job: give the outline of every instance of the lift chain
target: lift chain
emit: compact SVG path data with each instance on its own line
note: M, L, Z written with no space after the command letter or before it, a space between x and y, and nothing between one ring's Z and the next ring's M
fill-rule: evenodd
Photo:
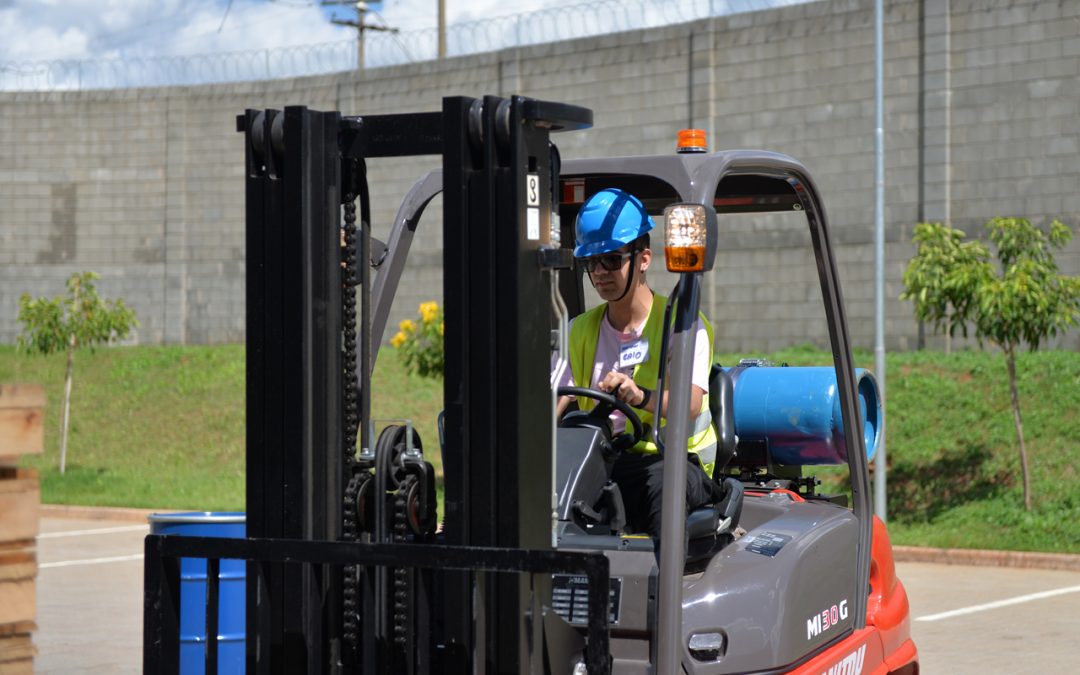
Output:
M343 364L344 434L342 451L346 474L353 473L345 489L343 509L343 536L346 541L358 542L361 531L359 498L362 486L370 479L369 471L355 472L357 431L359 422L356 369L357 357L355 287L358 279L356 253L357 232L355 194L349 193L344 196L344 246L342 250L342 273ZM360 619L359 614L359 571L357 566L345 566L343 578L343 636L347 645L354 650L359 646Z
M356 452L356 441L359 421L359 404L357 386L357 367L356 296L355 289L359 278L356 251L357 234L355 194L347 193L344 199L344 242L342 276L343 295L342 300L344 338L343 342L344 360L344 455L345 466L350 466L355 462Z
M343 591L343 636L347 644L353 649L359 646L360 619L359 614L359 571L357 566L349 565L344 568ZM360 506L358 502L362 486L370 479L370 473L365 472L355 474L350 480L345 490L344 507L344 536L346 541L357 541L360 532L358 520Z
M416 474L409 472L400 482L395 493L393 515L394 519L393 538L395 542L405 542L409 529L409 511L416 508L418 481ZM393 604L394 642L399 645L405 645L407 641L409 613L407 568L397 567L393 571L394 577Z

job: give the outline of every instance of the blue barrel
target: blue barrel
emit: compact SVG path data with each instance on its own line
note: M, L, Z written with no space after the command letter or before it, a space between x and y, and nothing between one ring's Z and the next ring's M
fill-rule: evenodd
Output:
M847 462L847 440L844 432L835 369L831 367L787 367L752 366L729 369L734 379L733 398L735 432L740 441L765 441L773 462L785 465L815 465L842 464ZM880 440L883 415L876 381L871 373L864 369L856 369L857 397L860 409L858 428L862 429L868 459L873 457Z
M222 674L243 674L245 669L245 609L246 571L245 560L221 560L219 572L218 649L218 672ZM206 624L207 564L204 558L182 558L180 566L181 587L180 592L180 674L185 675L202 675L205 671L206 645ZM245 517L243 513L188 512L168 514L153 514L149 516L151 534L232 538L245 538Z

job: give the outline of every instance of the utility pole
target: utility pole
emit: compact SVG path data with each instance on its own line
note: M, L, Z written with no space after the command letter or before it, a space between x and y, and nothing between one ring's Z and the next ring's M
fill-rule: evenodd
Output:
M446 56L446 0L438 0L438 58L443 60Z
M321 5L326 6L352 6L356 12L356 20L349 20L333 18L331 23L353 27L357 30L357 69L362 71L365 67L365 41L364 32L369 31L377 31L393 33L397 33L399 29L381 25L366 23L366 16L370 10L367 2L360 0L322 0Z
M886 261L884 227L885 193L883 98L883 45L884 41L883 18L883 0L875 0L874 7L875 45L875 224L874 232L875 252L875 369L880 389L883 417L880 445L875 459L874 494L875 513L883 522L887 522L887 437L888 423L886 381L885 340L885 293L884 270Z

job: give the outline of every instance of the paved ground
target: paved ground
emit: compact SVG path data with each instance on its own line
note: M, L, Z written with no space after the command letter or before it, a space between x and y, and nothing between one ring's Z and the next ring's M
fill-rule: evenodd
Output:
M922 672L928 674L1077 672L1080 655L1080 572L941 565L925 563L900 563L897 568L910 596L913 634L921 654ZM43 518L39 542L38 619L36 673L138 673L141 667L142 591L142 539L148 528L131 522Z
M912 635L919 650L922 673L1058 673L1077 672L1080 654L1080 572L1049 570L939 565L924 563L900 563L897 570L909 593L912 620ZM966 608L974 611L961 614L955 613ZM1015 599L1015 605L1003 603Z
M38 630L34 637L38 651L34 672L55 674L84 673L136 673L141 671L142 619L142 541L149 528L130 522L75 520L44 518L41 523L38 545L39 570L37 590L38 612Z

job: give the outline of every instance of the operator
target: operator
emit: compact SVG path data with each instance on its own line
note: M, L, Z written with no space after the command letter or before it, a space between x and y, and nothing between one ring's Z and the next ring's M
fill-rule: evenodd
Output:
M646 276L652 257L649 232L655 225L639 199L620 189L605 189L590 197L577 216L575 258L588 274L591 282L604 303L576 317L570 324L569 347L570 366L555 385L586 387L608 392L636 409L646 431L645 438L617 458L611 474L622 495L630 529L647 533L659 543L661 518L662 459L651 435L658 409L665 417L669 392L656 392L667 298L651 291ZM708 380L712 359L712 328L700 314L695 331L691 402L691 423L687 457L687 513L711 501L715 493L711 477L717 441L708 406ZM626 417L616 411L611 414L613 433L620 434L626 427ZM562 417L572 397L563 396L558 401L557 416ZM578 407L591 410L597 403L582 396Z

